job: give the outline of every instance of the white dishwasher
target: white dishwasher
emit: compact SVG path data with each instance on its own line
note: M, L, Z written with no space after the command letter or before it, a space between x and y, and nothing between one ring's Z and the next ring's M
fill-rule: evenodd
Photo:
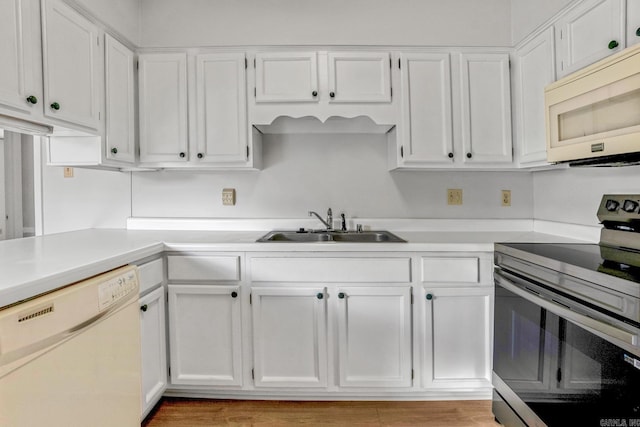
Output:
M138 306L138 279L136 266L125 266L21 303L0 310L0 426L14 427L49 426L94 426L117 427L139 426L141 410L140 349L140 332Z

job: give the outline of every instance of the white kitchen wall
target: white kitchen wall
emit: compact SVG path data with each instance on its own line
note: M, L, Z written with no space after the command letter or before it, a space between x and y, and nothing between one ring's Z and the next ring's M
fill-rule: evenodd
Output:
M93 15L97 17L106 24L117 31L135 45L139 45L140 41L140 33L141 7L140 0L73 0Z
M146 172L134 173L132 182L133 216L171 217L297 218L306 216L308 210L315 210L322 214L331 206L336 217L343 211L348 217L410 218L530 218L532 210L532 174L525 172L470 172L464 171L388 172L386 139L385 135L265 135L263 147L264 170L257 172ZM463 206L449 206L446 203L446 188L463 188ZM237 190L237 206L223 206L221 202L221 189L230 187ZM500 205L500 189L511 189L513 204L507 208Z
M454 1L432 0L179 0L142 0L141 47L172 46L275 45L281 44L296 45L314 44L328 45L390 45L458 45L481 46L511 46L510 0L458 0Z
M537 28L540 25L552 17L570 3L574 3L578 0L511 0L511 33L513 45L515 45Z
M74 178L64 178L62 167L44 166L42 171L43 201L43 225L44 233L48 234L90 228L126 228L126 218L130 216L131 208L131 174L127 173L74 168Z

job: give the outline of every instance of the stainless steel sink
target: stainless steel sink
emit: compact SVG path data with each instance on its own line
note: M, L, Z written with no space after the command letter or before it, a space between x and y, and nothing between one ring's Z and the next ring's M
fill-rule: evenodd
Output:
M407 242L388 231L364 231L360 232L350 231L345 232L337 231L321 231L317 232L303 231L271 231L264 236L257 240L257 242L295 242L300 243L307 242L311 243L322 242L368 243L395 242Z

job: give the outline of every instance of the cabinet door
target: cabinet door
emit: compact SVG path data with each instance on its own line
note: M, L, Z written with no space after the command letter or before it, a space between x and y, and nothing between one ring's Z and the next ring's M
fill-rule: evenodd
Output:
M140 299L141 354L142 360L142 413L144 417L160 399L167 386L167 355L165 321L165 299L164 288L160 287Z
M318 102L318 83L317 52L287 52L285 53L257 53L255 58L256 78L256 102Z
M139 103L140 125L140 162L188 162L188 143L187 64L187 56L183 53L161 53L139 55Z
M491 386L491 358L493 307L493 288L484 288L428 289L422 300L426 303L425 318L425 328L424 375L425 387L466 388Z
M629 0L626 4L626 26L627 30L626 41L626 46L630 46L636 44L640 42L640 3L636 0Z
M328 52L328 68L329 76L328 81L330 103L351 102L363 103L370 102L391 102L391 79L390 75L391 65L389 52Z
M263 288L253 287L252 292L254 371L255 387L327 387L326 301L326 293L324 288L295 288L285 287Z
M552 26L516 51L515 71L514 75L516 96L515 120L517 132L518 150L518 159L521 164L540 163L546 162L546 136L544 100L544 88L555 80L554 39L554 28Z
M507 54L486 53L488 54L461 54L462 126L462 138L465 163L479 163L512 162L511 109L509 67L509 58Z
M624 48L625 42L624 0L589 0L580 4L557 22L556 27L558 34L557 43L558 62L557 60L558 78L580 69Z
M105 90L106 112L105 122L106 136L106 157L111 160L133 163L135 159L135 122L134 99L134 53L109 35L105 35Z
M38 2L33 0L0 0L0 41L0 55L2 62L0 69L0 107L2 111L9 115L16 113L27 115L36 115L42 111L42 96L40 52Z
M242 379L241 326L239 288L235 286L197 285L169 285L169 322L171 383L177 385L241 385Z
M339 383L340 387L410 387L412 383L411 340L411 288L407 286L397 287L384 287L342 287L338 289L338 319L337 323L338 333Z
M230 53L228 54L205 54L196 56L197 102L197 152L194 160L198 162L225 163L238 163L244 165L247 160L247 131L246 80L245 57L244 53Z
M100 33L97 27L69 6L59 0L43 0L43 39L44 99L44 112L46 116L95 130L100 130L100 107L102 92L102 70Z
M451 163L453 159L452 121L451 98L450 59L449 54L415 54L403 54L401 60L401 73L403 100L401 150L403 164L422 163Z

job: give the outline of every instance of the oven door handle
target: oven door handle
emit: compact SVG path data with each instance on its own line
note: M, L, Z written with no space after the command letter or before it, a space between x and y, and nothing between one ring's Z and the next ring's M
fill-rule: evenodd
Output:
M496 283L511 292L546 309L560 317L564 318L579 326L608 340L620 341L628 345L636 347L638 344L638 335L621 329L571 310L563 306L544 299L540 297L533 292L516 285L518 279L503 271L496 271L495 276Z

